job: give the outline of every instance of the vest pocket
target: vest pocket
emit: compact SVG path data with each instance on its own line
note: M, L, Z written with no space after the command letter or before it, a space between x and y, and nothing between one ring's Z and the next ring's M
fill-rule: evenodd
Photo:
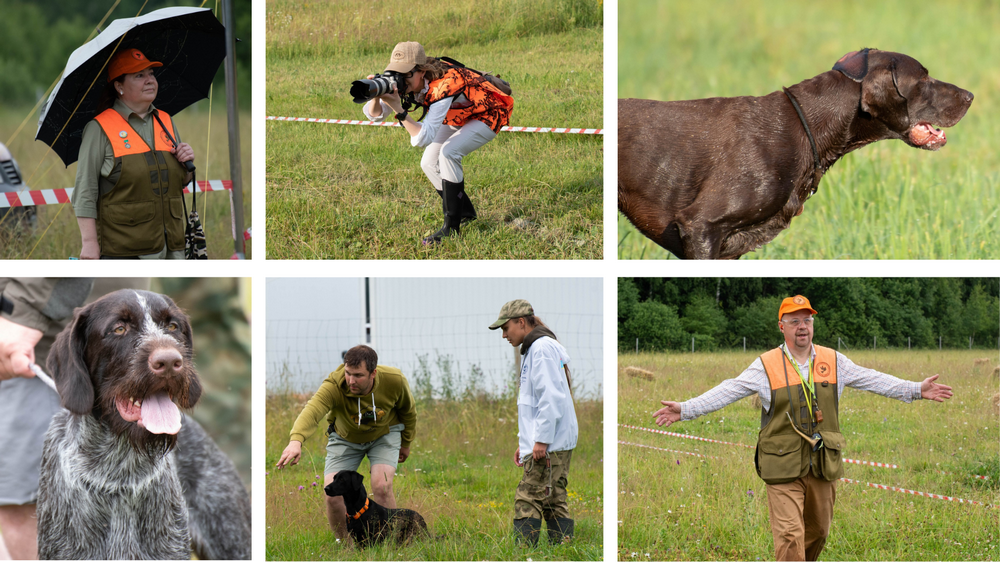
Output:
M153 253L160 250L162 239L156 226L151 224L156 215L155 202L125 202L105 205L102 210L102 252L106 255L136 255Z
M846 440L840 432L828 431L819 431L823 440L824 446L819 452L823 478L828 481L833 481L843 476L842 451L846 444Z
M186 217L184 217L182 196L178 197L168 197L168 205L170 217L165 222L165 229L167 233L167 245L169 250L176 251L184 249L184 240L186 221Z
M801 450L804 441L798 434L793 433L789 434L775 435L765 438L758 443L756 457L758 472L760 476L766 483L775 484L788 482L799 478L802 472L802 459Z

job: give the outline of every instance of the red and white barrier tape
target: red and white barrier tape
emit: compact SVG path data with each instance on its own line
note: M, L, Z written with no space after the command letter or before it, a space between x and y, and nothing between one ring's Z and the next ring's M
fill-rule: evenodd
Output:
M678 437L723 444L732 445L753 449L755 446L716 440L698 437L682 434L623 424L617 424L621 427ZM843 462L862 465L866 465L875 467L896 469L900 468L897 464L889 463L866 461L862 461L854 459L844 458ZM977 479L990 480L990 476L976 475L971 476ZM955 473L936 470L937 473L949 475L958 475Z
M244 240L246 241L251 239L252 237L252 227L248 227L244 232Z
M676 453L698 457L708 458L721 460L721 457L710 456L687 452L656 447L634 443L619 440L617 444L627 445L651 449L668 452Z
M742 444L705 438L682 434L660 430L656 430L648 428L634 426L623 424L617 424L621 427L661 434L677 437L707 442L718 443L743 447L751 449L755 449L757 447Z
M878 484L844 478L840 478L841 481L852 483L861 484L878 489L893 491L937 499L961 503L966 503L974 505L978 505L995 509L999 507L998 505L986 504L982 502L924 492L917 491Z
M389 127L400 127L401 125L395 121L381 122L358 120L348 120L298 117L272 116L267 116L266 120L293 122L308 122L334 124L357 125ZM538 127L514 127L504 126L500 131L516 132L553 133L582 134L603 135L603 129L585 128L560 128Z
M8 192L0 193L0 208L69 203L74 189L73 187L43 190L25 190L17 192ZM205 181L198 181L197 192L204 192L232 190L232 180L207 180ZM186 194L191 193L190 185L182 190Z

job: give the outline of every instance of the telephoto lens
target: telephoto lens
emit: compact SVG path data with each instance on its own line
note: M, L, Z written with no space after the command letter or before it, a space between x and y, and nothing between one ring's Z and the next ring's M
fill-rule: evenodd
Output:
M394 84L396 84L396 73L387 72L382 75L374 76L372 80L365 79L352 82L350 93L352 95L354 103L360 104L387 93L391 92Z

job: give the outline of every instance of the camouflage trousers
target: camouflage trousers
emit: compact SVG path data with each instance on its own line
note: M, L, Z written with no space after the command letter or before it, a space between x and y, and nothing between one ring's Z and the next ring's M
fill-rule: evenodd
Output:
M515 492L514 519L531 518L545 519L562 518L570 518L567 503L567 480L573 450L567 450L549 454L551 469L546 466L545 458L537 462L529 455L524 462L524 474ZM551 493L546 497L545 490L551 483Z

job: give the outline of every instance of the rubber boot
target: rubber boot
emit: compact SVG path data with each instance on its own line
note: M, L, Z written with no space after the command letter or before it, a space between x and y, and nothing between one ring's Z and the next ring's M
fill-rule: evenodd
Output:
M461 224L477 219L477 213L474 206L464 188L464 181L458 182L459 190L459 200L458 213ZM435 191L442 199L442 209L445 210L444 189Z
M515 537L518 543L522 543L526 542L532 547L537 546L537 544L541 528L541 520L537 518L522 518L513 520L515 532Z
M573 539L574 529L574 520L567 518L554 518L552 519L546 519L546 525L550 544L559 544Z
M446 180L442 180L443 192L444 225L438 231L423 239L421 244L428 245L433 245L441 242L443 238L454 235L460 234L460 220L457 213L459 206L459 201L458 197L460 184L453 183Z

